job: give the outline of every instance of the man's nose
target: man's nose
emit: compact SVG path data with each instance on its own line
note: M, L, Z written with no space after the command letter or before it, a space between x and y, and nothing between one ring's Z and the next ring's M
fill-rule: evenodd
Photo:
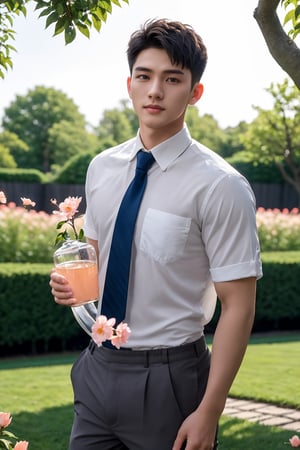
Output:
M162 83L161 81L156 79L152 81L148 94L150 98L160 98L160 100L163 96L163 90Z

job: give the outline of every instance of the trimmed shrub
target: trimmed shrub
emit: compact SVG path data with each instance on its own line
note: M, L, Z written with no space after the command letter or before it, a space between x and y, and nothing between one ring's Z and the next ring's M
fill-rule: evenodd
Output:
M271 252L262 254L263 270L263 277L257 283L257 290L256 313L253 331L258 332L299 329L300 317L300 286L299 282L300 276L300 251L296 252ZM220 303L218 302L215 314L212 320L206 327L208 332L214 332L220 313Z
M81 328L75 319L70 308L65 307L55 304L49 286L49 275L52 265L48 264L9 264L0 264L0 353L19 354L26 349L26 353L45 352L50 350L79 349L87 344L89 337ZM256 316L253 331L258 332L299 329L300 319L300 287L299 283L300 275L300 252L278 252L262 254L264 277L258 281ZM212 320L206 328L207 332L214 332L220 312L220 305L218 301L216 312Z
M86 335L77 323L70 308L59 306L54 302L49 285L49 276L52 265L46 264L0 264L0 348L11 349L17 354L21 348L27 348L28 352L35 353L38 349L43 352L49 351L53 342L62 351L66 348L71 339L77 338L86 341Z
M34 169L18 169L0 168L0 181L5 182L16 182L39 183L43 183L45 180L45 176L41 171Z
M66 184L84 184L86 176L87 169L90 162L95 155L95 152L85 152L72 157L66 163L54 178L53 182L57 183Z

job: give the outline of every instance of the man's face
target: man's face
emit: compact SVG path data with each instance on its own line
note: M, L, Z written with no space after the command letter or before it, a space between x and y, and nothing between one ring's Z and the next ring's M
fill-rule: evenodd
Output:
M141 128L145 127L158 130L166 129L173 134L181 129L184 121L184 116L186 109L189 104L195 104L202 94L202 85L196 84L191 90L191 72L187 69L183 69L179 66L172 64L167 54L164 50L151 48L141 51L133 67L131 78L128 79L128 92L133 104L133 106L138 116Z

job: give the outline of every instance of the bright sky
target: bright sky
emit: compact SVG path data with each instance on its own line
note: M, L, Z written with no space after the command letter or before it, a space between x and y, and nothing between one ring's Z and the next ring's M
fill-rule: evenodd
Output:
M38 12L29 11L26 18L20 17L15 20L17 35L14 45L19 53L13 53L14 68L8 71L4 80L0 82L0 122L3 116L4 109L20 95L26 95L29 90L39 85L59 89L72 99L91 125L98 125L104 110L120 106L120 100L127 99L126 80L128 73L126 54L127 43L131 33L148 19L163 17L191 24L202 37L208 49L208 64L202 80L206 90L198 106L201 115L208 113L213 115L222 127L237 125L241 120L252 121L256 114L251 105L267 108L272 106L271 96L264 90L273 82L281 82L287 76L275 62L269 53L253 14L259 0L185 0L129 0L129 5L122 2L122 7L113 6L113 11L99 33L93 29L90 40L79 34L74 42L65 46L63 33L53 38L53 25L45 30L45 17L38 19Z

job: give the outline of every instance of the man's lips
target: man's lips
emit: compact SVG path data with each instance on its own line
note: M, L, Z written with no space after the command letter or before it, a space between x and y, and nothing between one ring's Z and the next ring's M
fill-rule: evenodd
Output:
M165 109L161 107L161 106L153 104L147 104L149 105L145 105L144 108L145 109L149 110L150 111L162 111Z

